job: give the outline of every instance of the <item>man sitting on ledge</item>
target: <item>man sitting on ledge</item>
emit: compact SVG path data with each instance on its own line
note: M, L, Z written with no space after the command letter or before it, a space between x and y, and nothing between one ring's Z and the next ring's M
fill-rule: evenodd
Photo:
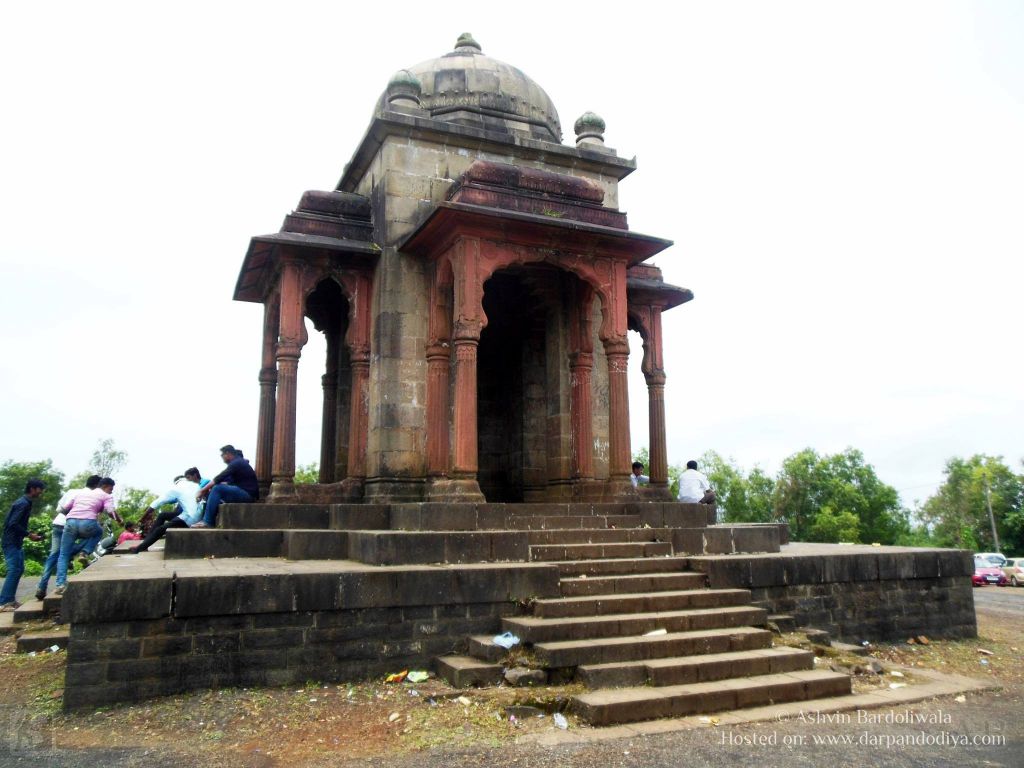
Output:
M193 467L187 470L184 475L175 479L174 486L160 499L152 503L146 510L146 515L163 506L172 503L176 506L169 512L160 512L148 534L142 542L129 550L133 554L147 551L153 544L164 536L169 529L191 527L198 522L203 512L197 497L201 487L199 470Z
M197 500L208 497L203 519L191 527L195 528L215 527L220 504L224 502L253 502L259 499L259 491L257 477L249 463L233 445L228 444L221 448L221 456L227 467L196 495Z
M687 461L687 469L680 475L678 500L682 502L712 504L716 501L715 493L711 488L708 478L697 469L698 465L695 460Z

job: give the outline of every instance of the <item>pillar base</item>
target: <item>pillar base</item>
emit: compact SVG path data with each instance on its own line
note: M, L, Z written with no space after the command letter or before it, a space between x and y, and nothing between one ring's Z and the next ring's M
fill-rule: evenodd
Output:
M619 502L634 502L640 500L640 495L628 477L624 479L614 478L610 479L604 483L604 501L608 503Z
M374 477L364 480L364 487L363 500L368 503L393 503L422 502L424 498L424 492L425 480L421 478L410 478Z
M672 496L669 484L657 484L651 483L651 484L639 486L637 490L640 496L640 501L676 501Z
M344 503L357 503L363 501L365 493L365 478L351 476L346 478L338 484L341 501Z
M295 501L297 496L294 482L291 479L283 480L276 479L271 483L269 492L265 500L270 503L285 503Z
M486 500L475 478L438 478L428 482L427 500L432 502L467 503L485 503Z

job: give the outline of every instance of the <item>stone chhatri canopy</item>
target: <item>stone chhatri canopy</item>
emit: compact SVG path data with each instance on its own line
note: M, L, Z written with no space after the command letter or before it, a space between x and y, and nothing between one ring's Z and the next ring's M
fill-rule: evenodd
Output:
M627 388L628 330L638 330L643 341L643 369L649 392L651 497L667 497L661 313L693 298L688 290L665 284L657 267L643 263L672 242L632 232L618 206L618 182L636 167L604 144L605 121L590 111L575 121L576 147L562 145L558 113L544 90L517 69L485 55L472 36L462 35L453 51L393 75L336 190L306 192L278 233L252 238L236 285L235 299L263 303L265 311L256 469L271 501L619 501L637 497L630 481L630 444ZM319 485L295 486L296 375L306 339L305 316L327 337Z

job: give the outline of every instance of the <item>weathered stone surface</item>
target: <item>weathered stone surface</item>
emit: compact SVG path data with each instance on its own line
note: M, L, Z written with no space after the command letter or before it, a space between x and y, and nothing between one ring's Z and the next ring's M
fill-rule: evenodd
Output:
M533 669L522 667L515 667L505 671L504 675L504 679L509 685L516 686L542 686L547 684L548 676L546 671L542 669Z

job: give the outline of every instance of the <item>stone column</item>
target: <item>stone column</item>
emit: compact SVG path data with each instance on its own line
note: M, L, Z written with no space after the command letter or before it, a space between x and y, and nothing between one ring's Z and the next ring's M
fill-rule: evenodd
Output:
M305 336L303 321L303 298L301 288L301 271L298 263L286 258L282 263L280 282L280 334L276 355L278 374L277 399L275 413L272 484L270 499L288 499L294 497L296 404L297 369Z
M279 314L278 297L268 298L264 305L264 316L262 354L262 365L259 373L260 395L257 434L256 467L261 497L265 497L271 486L274 439L276 390L278 377L275 357L278 334L278 322Z
M323 399L321 443L319 474L319 482L324 485L335 481L335 467L337 420L337 359L338 335L337 331L327 330L325 334L326 342L326 366L325 373L322 377Z
M650 444L649 459L650 463L649 472L651 486L668 486L668 471L664 400L665 372L657 371L645 376L648 389L649 407L649 436Z
M594 475L593 462L592 378L593 362L593 354L586 352L575 352L570 355L570 410L572 473L573 479L592 479Z
M631 468L627 370L629 349L627 340L623 337L613 338L604 341L608 367L609 393L609 489L611 496L634 492L629 477Z
M447 343L437 343L427 347L426 355L427 361L427 472L429 477L440 477L447 473L449 465L449 443L450 431L448 422L449 404L450 350Z
M475 479L478 468L477 401L477 358L479 338L462 337L454 339L455 357L455 391L453 435L454 453L452 464L452 477Z
M365 346L350 347L351 388L350 402L349 449L348 476L345 481L358 493L352 494L360 496L366 476L366 466L368 427L369 378L370 356L369 348Z
M337 388L335 397L336 411L334 416L336 425L335 432L335 460L334 479L336 483L347 477L349 449L349 435L351 416L351 371L347 346L343 344L338 344L338 357L336 367Z

